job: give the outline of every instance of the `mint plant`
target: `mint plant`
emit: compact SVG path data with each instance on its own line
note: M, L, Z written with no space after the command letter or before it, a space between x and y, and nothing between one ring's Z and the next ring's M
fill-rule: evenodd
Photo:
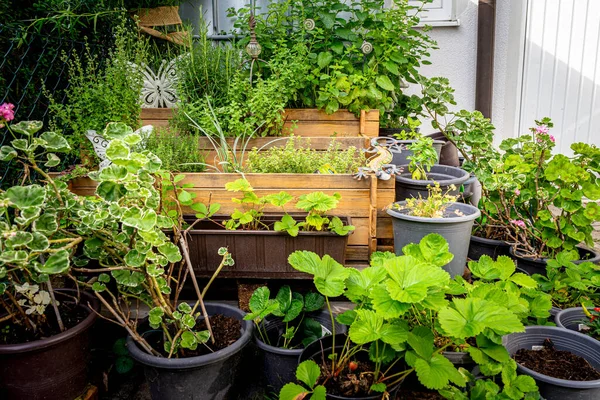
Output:
M324 305L324 297L316 293L309 293L304 296L291 290L289 286L285 285L281 287L274 299L269 299L270 291L267 286L256 289L252 295L249 303L250 313L244 319L251 320L255 323L257 330L262 341L267 344L288 349L298 346L298 343L294 343L294 338L302 345L308 344L322 336L322 326L313 319L306 317L306 313L321 310ZM265 319L270 316L277 317L285 324L285 332L281 335L283 342L272 343L265 325ZM297 336L298 332L303 334L301 340Z

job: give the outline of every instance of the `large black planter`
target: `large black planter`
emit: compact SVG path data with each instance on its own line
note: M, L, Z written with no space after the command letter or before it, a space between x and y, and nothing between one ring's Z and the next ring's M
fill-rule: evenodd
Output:
M156 357L145 352L138 347L132 337L128 337L127 344L131 356L144 366L145 375L150 387L151 396L153 400L179 400L183 399L214 400L234 399L236 386L240 376L240 369L244 347L250 342L253 330L253 322L243 320L245 313L237 308L225 304L205 303L208 314L213 315L220 314L240 320L242 324L241 337L230 346L207 355L185 358L176 358Z
M298 359L304 348L286 349L277 347L264 343L255 328L254 337L258 348L262 351L262 355L264 356L263 369L264 376L270 392L278 393L285 384L296 380L295 374L298 363ZM279 337L285 332L285 324L279 319L265 323L265 329L267 334L270 338ZM319 313L306 316L315 320L321 324L324 329L324 334L331 334L331 319L328 312L324 311ZM336 323L336 333L346 333L346 326Z
M524 257L517 252L516 253L511 246L510 250L510 254L516 261L518 267L526 271L531 275L538 274L546 276L546 269L548 258L534 258ZM584 262L591 262L597 265L600 261L600 253L593 250L581 247L577 247L580 255L580 260L573 261L574 264L580 264Z
M81 302L78 307L84 308L90 315L77 325L61 333L48 338L20 344L8 345L0 345L0 399L21 400L71 400L81 396L88 382L87 370L90 351L90 330L98 315L89 309L88 304L96 311L100 310L99 300L84 291L81 295ZM77 291L68 289L55 290L57 300L64 302L73 302L70 298L60 295L66 293L72 296L77 296Z
M323 361L323 354L326 358L325 362L330 360L326 357L332 352L333 340L333 336L327 336L308 345L302 352L299 358L299 363L308 360L314 360L319 366ZM383 397L381 393L373 393L373 395L358 397L347 397L328 393L325 399L334 400L379 400ZM347 337L345 334L337 334L335 337L335 346L336 352L341 352ZM402 383L401 382L391 387L388 387L387 390L390 395L390 399L395 398L395 395ZM402 372L405 366L403 362L397 362L390 372L392 374ZM359 351L356 356L359 360L368 360L368 351Z
M441 165L434 165L431 170L427 175L428 180L418 180L412 179L411 174L408 169L408 164L399 166L404 171L395 177L396 181L395 194L396 192L396 201L402 201L411 198L427 198L429 195L428 186L433 186L438 182L443 193L447 193L453 195L458 195L460 192L460 186L469 179L470 175L468 172L456 167L445 166ZM448 189L452 185L456 186L454 190Z
M466 265L469 241L474 220L480 216L480 210L473 206L461 203L453 203L447 208L445 218L428 218L408 215L408 210L387 209L387 213L392 217L394 236L394 248L397 255L401 255L403 247L411 243L418 243L427 235L431 233L438 233L449 243L449 250L454 256L452 261L443 267L452 277L458 275L462 276ZM406 202L399 202L394 204L404 205ZM462 215L457 215L454 211L459 211Z
M503 255L510 256L510 245L503 241L483 238L476 236L471 235L468 257L472 260L478 260L482 255L486 255L493 258L495 260L499 256Z
M532 346L542 345L545 339L551 339L557 350L568 351L587 360L594 369L600 370L600 342L586 335L561 328L544 326L526 326L524 332L511 334L504 337L503 342L511 357L520 349L532 350ZM573 381L554 378L534 371L517 364L517 372L528 375L535 379L541 394L546 400L595 400L600 399L600 380L588 381Z

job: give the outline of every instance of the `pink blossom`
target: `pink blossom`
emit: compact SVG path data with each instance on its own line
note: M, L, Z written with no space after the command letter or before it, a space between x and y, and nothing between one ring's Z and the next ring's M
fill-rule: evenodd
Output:
M549 130L548 126L546 125L540 125L535 128L537 134L548 134Z
M519 189L515 189L514 194L517 196L521 195L519 194L521 193Z
M549 139L553 142L556 142L556 140L554 136L553 135L549 135Z
M510 222L515 225L521 228L525 228L526 226L524 221L520 220L511 220Z
M0 128L4 126L3 122L7 122L10 121L14 119L14 105L9 103L3 103L0 107Z

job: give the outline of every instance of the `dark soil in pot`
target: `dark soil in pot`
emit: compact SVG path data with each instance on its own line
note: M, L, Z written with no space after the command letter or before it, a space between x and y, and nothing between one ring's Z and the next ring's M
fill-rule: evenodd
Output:
M551 339L545 339L542 349L538 350L519 349L513 357L516 362L525 367L544 375L560 379L574 381L591 381L600 379L600 373L585 359L567 351L557 350L554 345Z
M470 241L468 256L470 260L478 260L483 255L487 255L493 258L494 260L501 255L510 256L510 245L504 241L484 238L472 235Z
M382 394L373 392L368 393L370 386L373 382L370 376L365 374L366 378L361 379L360 385L349 385L350 382L360 376L360 372L373 371L374 367L373 363L369 360L368 351L359 351L351 361L357 362L357 369L353 371L349 371L349 367L347 364L335 379L329 379L326 384L327 392L326 399L350 399L373 400L381 400ZM328 356L332 351L333 336L327 336L308 345L301 354L299 358L300 363L306 360L313 360L324 370L323 362L330 364ZM337 352L341 351L347 336L344 334L337 334L335 337L335 348ZM390 371L390 374L401 372L405 369L405 365L399 361ZM387 389L392 399L402 382L388 388ZM322 374L317 382L322 383L325 379Z
M71 312L64 313L63 320L70 328L60 333L38 339L29 332L25 332L27 342L0 345L0 398L15 400L70 400L82 395L88 381L88 361L90 354L90 330L98 316L86 304L90 304L94 310L100 311L99 301L91 295L84 292L81 293L81 303L73 308L73 296L77 295L77 290L55 290L56 299L61 302L63 311L70 308ZM47 312L49 319L53 314L53 308L49 306ZM14 340L12 333L7 338Z
M509 250L511 256L517 261L517 266L525 270L532 275L537 273L546 277L546 272L547 258L534 258L526 257L516 251L511 247ZM575 264L580 264L587 261L596 264L600 263L600 255L597 251L577 246L579 253L580 259L572 262Z
M413 390L401 387L397 393L396 400L443 400L446 399L436 391L418 390Z

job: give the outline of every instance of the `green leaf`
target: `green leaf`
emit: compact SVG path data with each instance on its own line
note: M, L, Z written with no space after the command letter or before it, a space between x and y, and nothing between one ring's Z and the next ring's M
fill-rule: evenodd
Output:
M127 356L118 356L115 361L115 367L116 371L120 374L125 374L132 370L135 364L132 358Z
M288 284L281 287L276 296L276 299L279 304L280 311L285 314L290 307L292 302L292 292ZM268 300L268 294L267 297Z
M373 302L373 307L383 318L390 319L398 318L411 308L411 303L402 303L392 298L385 286L381 285L380 287L373 289L370 296Z
M329 52L322 52L318 54L317 61L318 65L321 69L329 65L333 58L333 55Z
M111 272L111 274L118 284L129 287L137 287L141 283L145 281L145 277L143 273L133 271L125 270L116 270Z
M252 295L249 301L249 306L250 310L254 313L259 313L266 309L269 303L270 291L268 287L264 286L265 287L260 287L255 290Z
M60 250L57 252L52 254L46 261L43 266L34 265L37 272L50 275L53 274L60 274L65 272L69 269L70 265L70 253L66 250Z
M440 354L435 354L430 360L420 359L416 360L415 365L415 370L421 384L430 389L438 390L444 388L450 380L454 383L460 386L465 386L465 381L462 376L450 361Z
M384 280L387 275L386 270L382 267L369 267L362 270L351 269L348 277L346 281L347 290L345 294L346 297L353 302L357 302L362 301L370 295L372 289Z
M112 164L100 171L99 178L102 181L111 181L120 180L124 179L127 175L127 168L122 166L114 165L116 164Z
M158 247L158 251L166 257L169 263L174 263L178 262L182 260L182 256L177 246L171 242L168 242Z
M316 384L321 372L319 367L314 361L310 360L306 360L298 365L296 372L296 378L300 381L306 384L308 387L313 388Z
M10 127L13 132L30 136L34 135L37 132L42 128L43 124L41 121L20 121L19 123L13 124Z
M383 89L389 91L394 91L395 88L393 84L389 78L385 75L378 75L376 79L376 84Z
M126 124L122 122L109 122L101 135L107 139L123 139L127 136L133 133L133 129Z
M302 399L310 392L303 387L297 384L292 383L288 383L284 385L279 394L279 400L297 400Z
M323 296L317 293L311 292L305 295L304 304L304 308L305 312L311 312L321 310L325 304L325 300Z
M146 258L146 254L142 253L135 249L131 249L125 256L124 260L127 265L131 267L140 267L145 264Z
M509 280L513 282L522 287L533 289L537 287L537 282L532 278L528 275L523 273L517 273L513 275L512 275Z
M27 246L30 250L35 251L40 251L38 252L45 251L49 246L49 242L48 238L44 235L38 232L33 232L32 237L32 241L27 244Z
M600 186L594 183L588 182L587 182L582 185L582 189L584 194L588 199L593 200L599 200L600 198Z
M301 272L305 272L313 275L315 285L318 291L325 296L336 297L343 294L345 287L344 282L350 273L348 269L344 267L328 255L326 255L321 259L317 254L307 251L297 251L288 256L288 261L292 267Z
M299 234L299 226L296 220L288 214L285 214L280 221L276 221L274 225L274 231L286 231L290 236L295 237Z
M43 165L49 168L57 166L60 162L61 161L59 157L56 154L52 153L48 153L46 154L47 158L47 161Z
M381 329L381 340L385 343L389 344L394 345L407 341L409 330L407 321L398 320L400 321L388 322L384 323Z
M49 151L56 152L68 152L71 148L66 139L61 135L57 133L53 132L45 132L39 136L43 140L47 143L44 147Z
M352 341L357 344L365 344L380 339L382 334L383 318L373 311L369 310L357 310L357 318L350 327L349 332L349 336Z
M410 346L416 353L420 357L425 359L429 359L432 355L434 351L434 336L430 329L426 327L419 326L413 329L408 335L407 341Z
M124 212L122 218L122 224L133 227L141 231L150 231L156 226L157 216L155 211L151 209L146 209L142 210L136 207L132 207Z
M419 264L417 260L410 256L401 256L385 261L385 268L392 279L385 282L386 286L392 299L396 300L403 303L416 303L421 301L426 298L428 288L434 286L444 286L449 282L450 278L449 274L445 271L438 267L433 267L426 264Z
M285 313L285 315L283 319L283 322L289 322L295 319L299 316L303 309L304 305L303 301L297 299L293 299L290 306Z
M6 237L5 242L10 248L20 247L24 246L28 244L33 240L33 236L30 232L18 231L17 232L13 232Z
M0 161L9 161L18 156L17 152L11 147L9 146L3 146L1 147L0 148Z
M438 318L442 328L450 337L461 338L466 338L473 337L477 335L487 328L501 335L516 332L520 332L524 331L524 327L517 316L506 308L486 300L469 298L465 299L461 299L453 298L452 305L439 311Z
M328 12L319 11L317 14L320 18L324 25L326 29L330 29L334 27L335 21L335 14L327 13Z
M371 384L370 390L377 392L383 393L385 392L387 388L386 384L382 383Z
M45 190L40 185L34 184L35 185L21 186L13 186L6 190L5 195L8 200L17 208L22 210L22 209L30 207L39 207L43 206L45 199Z
M112 161L120 159L128 159L130 154L129 148L122 140L117 139L110 142L106 150L106 157Z
M96 189L96 195L109 202L118 202L127 192L123 184L119 183L115 183L110 181L105 181L100 183Z
M196 337L192 332L188 331L184 331L181 335L181 346L188 349L195 350L197 347L198 343L196 339Z

